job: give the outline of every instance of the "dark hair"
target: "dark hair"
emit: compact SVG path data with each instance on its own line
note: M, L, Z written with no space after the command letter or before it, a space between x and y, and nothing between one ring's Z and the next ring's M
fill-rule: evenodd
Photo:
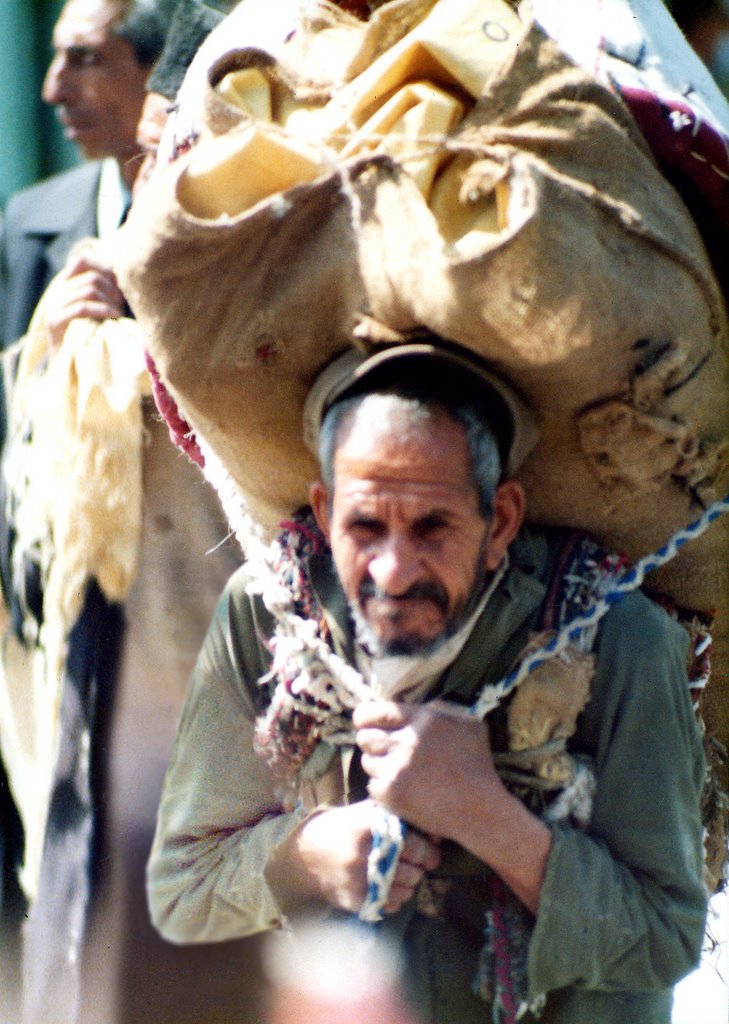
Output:
M500 439L511 434L511 421L497 397L471 375L457 367L441 363L434 367L432 359L408 359L407 379L402 379L403 368L386 364L366 377L359 385L334 402L324 414L319 435L319 459L323 480L332 495L334 484L334 457L341 427L345 421L368 396L375 394L392 395L411 402L422 410L440 409L464 428L470 457L472 479L478 494L480 511L485 518L491 515L494 494L502 473L502 461Z
M722 0L667 0L667 5L674 19L684 33L689 33L699 21L707 17L726 14L726 7Z
M223 12L199 0L179 0L170 24L163 50L147 82L147 90L162 94L170 100L174 100L187 70L199 47L213 28L222 21L225 16Z
M163 50L167 31L174 9L176 0L129 0L123 7L123 12L113 28L113 33L130 44L138 64L144 67L150 67L154 65Z

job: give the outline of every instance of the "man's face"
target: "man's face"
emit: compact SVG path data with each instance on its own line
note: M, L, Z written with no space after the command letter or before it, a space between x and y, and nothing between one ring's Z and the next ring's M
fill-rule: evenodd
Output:
M144 85L150 70L138 64L130 44L112 33L120 10L111 0L68 0L54 29L53 42L55 53L43 84L42 95L45 101L55 106L67 138L75 141L86 158L115 157L122 165L134 154L136 129L144 97Z
M324 484L313 485L311 496L313 509L331 545L335 566L356 619L361 619L374 654L427 654L458 629L482 591L488 573L497 567L521 520L521 505L514 530L503 531L502 499L496 500L494 518L487 522L479 510L478 494L471 478L469 450L464 429L443 412L416 428L394 421L384 430L374 429L361 407L341 426L334 461L334 493L331 505Z
M170 103L166 97L158 93L148 92L145 99L137 128L136 139L139 152L139 166L134 182L133 192L135 196L150 176L156 164L157 153L163 134L169 113Z

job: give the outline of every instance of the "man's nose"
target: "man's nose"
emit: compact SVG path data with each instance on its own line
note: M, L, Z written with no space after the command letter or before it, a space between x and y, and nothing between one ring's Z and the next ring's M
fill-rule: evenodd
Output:
M404 537L395 536L383 541L368 566L371 577L380 590L392 596L403 594L422 577L422 566L414 544Z
M42 99L47 103L56 105L62 103L68 98L69 90L69 76L67 63L63 54L57 54L50 63L41 90Z

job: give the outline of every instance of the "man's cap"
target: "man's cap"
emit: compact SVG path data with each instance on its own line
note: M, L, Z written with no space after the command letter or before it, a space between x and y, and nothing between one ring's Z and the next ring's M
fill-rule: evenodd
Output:
M224 19L226 11L232 4L223 5L223 10L216 4L210 4L197 0L179 0L174 11L163 50L147 82L147 90L161 94L170 100L174 100L190 64L197 51L210 32Z
M355 395L368 393L401 382L405 385L418 375L427 379L451 381L470 407L479 406L498 443L503 470L506 477L514 475L536 443L538 435L534 419L529 409L513 387L497 375L481 360L462 348L442 342L413 341L405 344L389 345L369 354L357 349L349 349L329 363L316 379L306 399L303 414L304 441L312 454L318 454L319 429L327 411L338 401Z

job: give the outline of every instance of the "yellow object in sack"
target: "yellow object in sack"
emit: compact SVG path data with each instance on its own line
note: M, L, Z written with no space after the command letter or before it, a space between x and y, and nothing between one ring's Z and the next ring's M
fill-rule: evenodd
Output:
M408 83L425 80L443 88L477 99L491 75L500 67L513 48L514 42L523 32L523 25L517 15L504 0L484 0L476 5L470 0L454 0L448 3L439 2L421 23L340 91L328 105L329 135L334 136L358 130L399 88Z
M231 105L239 108L256 120L266 122L272 121L273 117L271 87L268 79L264 72L257 68L247 68L236 70L225 75L217 85L216 90Z
M206 219L216 219L222 216L235 217L262 200L300 184L312 182L324 173L324 165L314 149L255 123L237 133L214 140L205 151L193 151L192 157L179 182L178 197L182 206L193 216Z
M402 165L416 182L427 199L433 180L442 162L447 156L441 145L443 137L461 120L465 111L465 105L448 93L425 82L418 82L401 87L347 143L341 151L342 157L351 157L377 151L386 153Z

